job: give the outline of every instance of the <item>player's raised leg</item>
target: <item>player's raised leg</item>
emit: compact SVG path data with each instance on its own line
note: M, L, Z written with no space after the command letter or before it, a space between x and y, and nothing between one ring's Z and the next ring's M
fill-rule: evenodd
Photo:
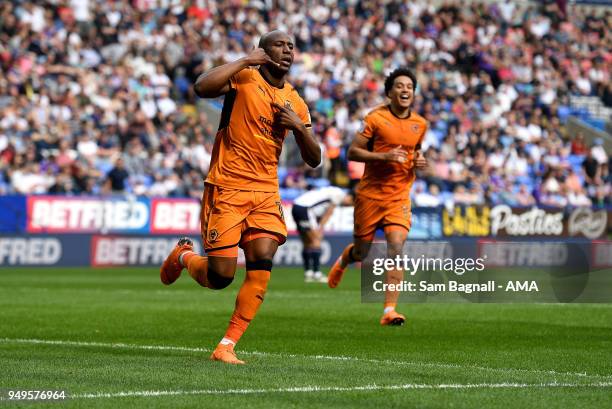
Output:
M216 186L206 183L202 199L201 217L201 227L202 241L208 256L201 256L193 251L193 242L187 238L181 239L162 265L160 273L161 281L168 286L179 277L183 268L187 268L191 277L202 286L213 289L223 289L233 280L236 268L238 252L238 245L241 235L241 223L246 216L245 204L249 195L227 189L221 194ZM212 213L213 207L218 210L217 215ZM212 205L216 202L216 206Z
M378 225L384 214L381 210L381 206L385 201L374 200L357 194L354 201L354 242L348 245L344 250L333 266L328 275L328 286L333 289L339 284L348 265L354 262L358 262L364 259L368 253Z
M368 254L371 244L372 238L368 237L360 238L356 237L353 243L349 244L343 251L340 257L336 261L332 267L328 275L328 285L331 289L337 287L341 280L348 266L352 263L362 261Z
M179 239L178 243L170 253L163 263L160 269L160 278L162 283L169 286L179 278L184 267L181 261L182 255L186 252L193 252L193 243L191 239L186 237Z
M209 256L200 256L194 253L185 253L182 258L183 263L192 278L202 286L216 290L223 289L230 285L233 280L235 274L237 263L237 247L234 252L223 255L218 252L209 252Z
M387 258L394 259L399 255L401 255L408 231L404 226L398 225L390 225L385 227L385 235L387 243ZM383 314L380 321L381 325L403 325L406 317L395 310L400 293L399 291L387 291L385 294L385 300ZM386 272L386 284L399 284L403 279L403 272L400 270L391 270Z
M192 278L202 286L212 289L222 289L228 286L232 281L236 270L237 260L237 247L230 249L224 249L225 251L209 252L210 256L201 256L193 251L193 242L188 238L181 238L175 247L163 263L160 272L160 276L162 283L168 285L173 283L180 275L183 269L186 268Z
M250 241L244 245L246 264L246 276L237 296L235 309L230 320L226 333L211 356L211 359L231 364L245 364L235 356L234 347L248 327L251 321L255 316L264 299L272 268L272 260L279 244L275 239L263 237Z

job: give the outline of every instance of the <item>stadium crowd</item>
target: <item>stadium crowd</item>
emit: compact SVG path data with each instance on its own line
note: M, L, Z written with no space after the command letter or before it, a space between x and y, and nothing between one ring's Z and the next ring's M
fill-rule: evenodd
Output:
M413 188L413 202L421 207L455 203L566 206L611 206L611 160L600 139L589 145L581 134L569 134L564 122L572 112L569 95L599 96L607 106L612 105L612 62L611 11L599 17L559 7L555 1L534 3L506 1L464 5L457 1L323 0L297 1L212 1L148 0L120 1L70 0L27 1L13 0L0 3L0 194L129 194L156 196L201 196L217 124L208 118L190 86L202 71L239 57L251 50L262 33L277 28L294 34L297 54L290 79L310 106L314 130L325 149L326 164L313 172L300 167L281 168L283 191L290 197L317 178L346 186L358 180L364 167L346 160L346 150L368 110L383 102L383 79L392 68L404 65L414 68L419 80L414 109L429 119L430 127L423 145L431 166Z

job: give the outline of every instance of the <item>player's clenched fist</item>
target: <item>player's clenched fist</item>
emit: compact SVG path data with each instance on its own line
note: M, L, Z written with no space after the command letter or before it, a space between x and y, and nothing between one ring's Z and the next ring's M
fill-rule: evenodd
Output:
M272 106L277 110L274 115L274 124L283 127L287 129L295 130L304 124L299 117L290 107L286 106L282 106L276 103L273 103Z
M267 63L272 63L277 66L280 64L274 62L270 56L266 53L264 49L260 48L254 48L245 58L249 66L254 66L263 65Z

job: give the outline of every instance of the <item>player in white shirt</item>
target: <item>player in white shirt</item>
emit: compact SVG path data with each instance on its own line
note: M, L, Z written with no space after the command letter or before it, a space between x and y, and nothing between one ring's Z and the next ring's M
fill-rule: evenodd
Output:
M323 229L325 225L331 217L336 206L343 204L349 204L352 202L351 197L345 190L334 186L330 186L307 191L296 199L293 204L292 213L295 222L303 244L302 256L304 265L305 282L312 282L327 283L327 278L320 270L321 243L323 236Z

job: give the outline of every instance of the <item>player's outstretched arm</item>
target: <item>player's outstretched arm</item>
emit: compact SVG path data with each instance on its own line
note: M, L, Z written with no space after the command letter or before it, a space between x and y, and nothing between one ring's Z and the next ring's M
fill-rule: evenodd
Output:
M387 161L403 163L406 159L406 151L399 147L398 147L386 152L371 152L367 147L369 139L360 134L357 134L350 145L348 152L348 160L359 162L382 161Z
M230 78L237 73L250 66L262 65L271 62L278 65L268 56L262 48L258 48L253 50L250 54L238 60L211 69L201 74L197 79L194 85L194 90L197 95L202 98L214 98L226 94L230 89Z
M310 167L315 168L321 163L321 148L313 136L310 128L307 128L297 114L290 108L274 103L273 106L278 110L275 114L275 122L279 125L287 129L291 129L294 135L302 157L303 159Z

